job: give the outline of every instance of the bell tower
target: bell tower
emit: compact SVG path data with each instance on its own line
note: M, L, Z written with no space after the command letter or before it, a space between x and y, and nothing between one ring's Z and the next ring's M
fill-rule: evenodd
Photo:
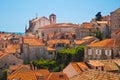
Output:
M56 15L55 14L52 14L49 16L50 24L56 24Z

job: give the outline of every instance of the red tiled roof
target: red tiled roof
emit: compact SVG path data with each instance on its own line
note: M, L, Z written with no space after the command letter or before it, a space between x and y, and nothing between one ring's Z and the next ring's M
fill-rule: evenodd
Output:
M88 28L93 28L95 27L91 25L93 24L86 22L84 23L83 24L82 22L81 27Z
M8 78L10 80L16 79L27 80L38 80L37 77L42 75L42 76L46 78L49 74L49 71L44 69L39 69L41 70L21 70L23 71L19 70L9 75Z
M23 38L24 45L25 44L27 44L31 46L43 46L46 45L38 40L39 39L33 38Z
M114 47L115 45L115 41L117 40L113 39L106 39L101 41L88 45L90 47Z
M79 66L79 65L75 63L77 62L71 62L71 64L73 67L79 74L83 72L82 71Z
M95 67L99 67L103 66L105 71L110 71L119 70L119 67L115 64L114 60L89 60L88 64Z
M48 40L47 43L50 44L54 44L61 43L70 44L70 41L66 39L56 39L54 40Z
M75 40L75 44L79 45L82 44L86 42L85 40Z
M87 36L81 39L86 40L88 40L96 37L92 36Z
M0 51L0 59L9 54L10 53L7 53Z
M68 78L66 74L62 72L51 72L46 80L68 80Z
M77 63L81 69L81 70L85 71L89 69L87 65L83 62L77 62Z
M79 75L77 75L71 78L70 80L120 80L120 76L118 75L107 72L100 71L92 70L88 70L90 71L86 71Z
M104 65L104 67L105 71L109 71L120 70L118 66L117 66L113 60L100 60L100 63L101 61Z
M9 45L9 47L4 50L8 53L16 53L17 50L19 54L20 52L20 44L16 44L14 45Z
M75 24L69 23L56 23L58 24L54 24L46 25L38 29L40 29L53 28L60 28L64 27L65 28L73 27L77 27L80 26Z
M4 54L6 54L1 51L0 52L0 59Z
M47 50L50 51L55 51L55 49L50 47L47 47Z
M101 62L97 60L89 60L88 64L92 65L92 66L97 67L100 66L98 67L103 66L105 65Z
M114 60L113 60L120 68L120 59L116 59Z

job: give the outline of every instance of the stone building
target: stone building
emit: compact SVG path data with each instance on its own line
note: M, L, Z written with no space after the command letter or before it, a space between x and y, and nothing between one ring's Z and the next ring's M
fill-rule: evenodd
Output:
M92 25L93 24L89 22L85 22L83 23L76 29L76 33L77 39L82 39L82 38L87 36L94 35L93 33L96 29L96 26Z
M119 45L120 41L119 39L106 39L92 44L87 45L85 49L85 60L98 60L113 59L120 58L120 43Z
M70 62L63 70L63 72L69 77L67 78L72 78L72 77L82 73L85 71L88 71L89 69L87 65L83 62Z
M24 61L34 60L35 59L39 59L41 56L42 58L42 56L45 52L45 47L43 43L42 43L38 40L34 38L23 38L22 51L21 57L22 57Z
M53 40L48 40L47 42L47 46L48 46L56 50L64 49L67 45L70 45L70 40L66 39L55 39Z
M78 28L78 25L70 23L59 23L55 24L52 24L44 26L40 28L39 27L38 33L38 37L41 38L48 40L51 39L67 39L76 38L75 29Z
M0 50L0 69L7 68L11 65L23 64L23 60L22 60L18 58L13 54L2 52Z
M54 14L52 14L48 17L50 18L48 18L44 16L40 18L36 18L29 21L29 26L28 30L27 28L25 32L27 33L28 32L32 32L34 34L38 33L38 29L42 27L43 26L51 24L55 24L56 22L56 15Z
M116 39L120 37L120 30L118 30L114 31L111 35L111 39L112 38Z
M110 21L111 25L111 31L112 33L117 30L120 29L120 8L116 9L115 11L111 12L110 16L111 18L111 23Z
M52 50L52 54L49 54L49 51L52 49L47 49L47 45L46 47L45 44L39 41L39 39L33 38L23 38L22 49L21 57L22 57L24 61L28 61L42 58L49 59L53 58L55 54L55 52L54 54L55 50Z

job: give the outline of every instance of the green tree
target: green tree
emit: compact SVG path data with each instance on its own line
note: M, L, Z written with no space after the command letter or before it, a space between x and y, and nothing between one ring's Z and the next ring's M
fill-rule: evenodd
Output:
M71 62L75 61L73 62L78 61L83 61L84 55L84 46L80 46L82 45L75 47L77 48L68 49L70 48L66 49L63 49L58 51L57 54L56 62L59 64L64 64L65 66L69 64L69 62L73 61Z
M7 80L7 69L3 69L2 72L2 80Z
M77 53L75 56L75 61L83 61L84 57L84 46L80 45L81 46L78 46L74 49L76 49L76 53Z
M99 29L95 30L97 31L94 31L95 36L100 40L103 40L103 35Z
M39 69L49 69L50 71L55 67L56 63L56 61L54 60L46 60L42 58L39 60L33 60L33 62L32 62L34 66L35 68L35 66Z

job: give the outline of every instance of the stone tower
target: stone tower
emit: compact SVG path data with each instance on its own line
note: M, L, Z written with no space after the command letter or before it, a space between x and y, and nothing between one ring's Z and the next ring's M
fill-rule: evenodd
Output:
M110 15L111 21L111 31L112 33L116 31L116 30L120 30L120 8L118 8L118 9L110 13L112 14Z
M56 15L55 14L52 14L49 16L50 24L56 24Z

